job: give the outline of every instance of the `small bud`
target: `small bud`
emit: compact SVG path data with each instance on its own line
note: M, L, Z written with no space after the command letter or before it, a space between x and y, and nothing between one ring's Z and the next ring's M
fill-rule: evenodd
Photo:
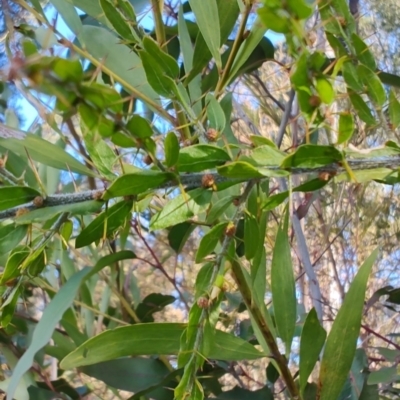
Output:
M250 30L247 30L243 33L242 38L243 40L247 39L247 38L250 34Z
M309 103L312 107L316 107L315 108L320 106L321 102L321 101L320 97L316 95L312 95L309 99Z
M206 138L207 136L208 141L213 142L215 142L218 138L219 134L217 130L213 128L209 128L206 133Z
M205 188L213 188L215 184L215 181L213 175L210 174L206 174L202 176L202 187Z
M102 197L104 193L103 191L95 191L92 195L93 200L102 200Z
M210 303L208 298L204 297L200 297L197 301L197 305L200 306L198 307L204 309L209 307Z
M151 165L153 162L152 158L150 157L151 156L147 154L143 159L143 162L147 165Z
M233 206L234 204L237 208L240 204L240 199L238 198L234 198L233 201Z
M16 217L18 217L26 214L30 212L29 211L27 208L19 208L16 212Z
M40 196L36 196L33 200L33 205L38 208L42 207L44 203L44 198Z
M225 235L229 237L233 237L234 236L236 232L236 228L234 223L233 222L229 222L225 230Z

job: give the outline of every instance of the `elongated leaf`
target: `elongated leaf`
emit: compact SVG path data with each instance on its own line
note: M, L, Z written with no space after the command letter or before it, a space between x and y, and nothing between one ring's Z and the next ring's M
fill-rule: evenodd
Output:
M368 125L373 125L376 123L375 119L372 114L370 109L361 96L356 93L351 93L349 94L350 100L360 119L366 123Z
M356 67L351 63L353 62L347 61L349 62L344 62L342 66L342 71L343 77L346 83L349 88L355 91L361 91L365 90L358 76Z
M142 193L149 189L156 188L169 181L174 179L174 174L161 172L149 171L145 171L122 175L121 177L117 178L107 190L103 196L103 200L107 200L115 197L141 194Z
M82 164L60 147L45 140L35 135L27 134L23 140L9 139L5 140L0 138L0 145L24 157L28 154L33 160L58 169L79 173L88 176L96 176L92 171Z
M246 39L241 45L239 49L238 53L235 59L229 75L229 81L231 81L236 75L239 70L244 64L251 55L253 51L263 38L267 28L264 24L258 16L252 27L249 35Z
M160 360L145 358L122 358L124 359L112 360L89 366L81 367L80 371L90 376L100 380L115 388L136 393L136 392L145 390L155 386L162 381L168 376L170 372L166 366ZM164 388L164 397L170 392L170 388Z
M279 226L275 243L271 267L271 288L276 324L279 335L285 344L286 348L286 354L289 354L294 333L296 321L296 304L295 283L290 248L287 230L288 228L288 213L286 213L285 220Z
M12 400L16 389L23 376L31 367L33 363L35 354L47 344L51 338L54 330L65 312L71 305L76 295L82 280L91 269L85 268L74 275L73 275L57 293L45 309L42 316L33 333L31 344L20 359L14 371L9 385L7 391L7 400Z
M103 28L88 25L83 27L83 31L81 37L84 44L88 52L94 57L112 73L115 79L125 87L129 92L129 87L135 88L142 95L158 103L160 98L149 85L140 59L128 46L123 45L117 37L107 30Z
M249 163L241 161L237 161L235 162L229 163L218 168L218 173L223 176L230 178L241 179L245 180L247 179L262 178L266 176L258 169Z
M369 275L373 265L378 255L378 249L376 249L367 259L360 268L353 281L333 324L327 340L326 345L321 364L319 380L320 394L320 400L337 400L351 367L356 349L357 339L359 335L366 288Z
M218 147L210 145L199 144L181 149L179 154L178 163L178 168L180 172L199 172L204 170L213 168L217 166L221 165L230 160L230 156L222 149Z
M111 148L100 138L96 137L96 135L88 132L84 136L85 146L88 153L93 163L98 170L102 176L110 180L115 179L115 174L112 172L113 166L116 160L116 156Z
M326 338L326 332L320 324L314 307L308 314L302 330L300 344L300 389L302 393L306 386L308 378L317 362Z
M97 217L85 228L79 234L76 239L76 248L84 247L99 239L108 237L110 235L115 231L122 226L125 220L132 208L132 201L122 201L103 211L98 217Z
M207 115L209 122L209 126L219 131L223 131L225 127L226 121L224 112L219 103L217 99L211 94L207 94L206 99L207 106L206 111L207 109Z
M269 145L260 145L253 150L250 156L252 160L253 160L260 166L276 166L280 165L284 158L285 158L286 154L273 147Z
M245 255L248 260L250 260L255 257L257 251L260 247L260 239L259 235L260 235L258 223L254 217L246 216L244 226L244 237Z
M145 49L152 57L155 61L163 70L165 75L169 76L170 78L174 79L178 78L179 74L179 67L175 59L168 54L164 52L154 40L147 36L145 36L142 41Z
M369 48L365 43L357 34L353 33L351 36L353 46L354 46L357 56L359 61L365 65L374 72L376 69L376 64L375 59Z
M133 34L133 32L130 26L126 20L116 7L108 0L100 0L100 4L105 16L111 24L115 30L121 37L130 41L137 42L138 40L137 35Z
M195 261L198 263L202 261L204 257L210 254L215 248L218 245L219 241L227 226L228 222L221 222L213 227L211 230L204 235L199 245L196 255Z
M216 63L219 68L222 68L220 52L220 37L221 37L219 13L216 0L202 0L204 1L189 0L190 5L194 14L201 33L207 46L215 60Z
M70 2L62 0L52 0L50 1L61 15L65 22L74 34L79 37L82 31L83 26L78 14L74 6Z
M220 28L220 41L219 45L223 46L226 42L234 27L237 21L239 13L239 9L237 0L217 0L218 13ZM195 44L193 58L193 62L190 67L185 71L190 74L187 78L186 83L191 82L193 78L197 76L211 60L212 55L200 31L198 32Z
M390 121L393 126L393 129L396 129L400 124L400 103L397 99L393 89L390 91L389 100L389 113Z
M34 189L28 187L20 186L9 186L11 187L5 186L7 187L0 187L0 210L4 210L23 204L27 203L31 201L36 197L42 195Z
M150 225L150 230L156 230L166 228L184 222L205 210L209 205L212 195L211 191L200 188L180 195L168 202L165 207L151 218Z
M4 254L16 247L21 241L25 236L27 232L27 226L17 226L13 224L0 225L0 255Z
M147 323L121 327L111 330L106 331L88 340L71 353L61 361L61 368L65 369L69 369L81 366L94 364L126 356L164 354L178 354L180 347L180 337L186 328L186 324L170 323ZM204 355L209 358L223 360L232 360L255 359L265 356L246 341L227 333L217 330L214 337L215 341L208 354Z
M377 74L364 65L359 65L357 68L357 72L359 76L364 84L368 89L368 94L372 101L377 105L381 107L385 103L386 99L386 94L383 86Z
M164 143L165 153L165 163L167 167L171 167L173 166L178 162L180 149L178 138L174 132L169 132L166 136Z
M281 168L300 167L306 167L310 168L322 166L341 161L343 158L343 154L333 146L328 146L307 144L299 146L297 150L292 154L286 157L281 164Z
M340 144L344 143L350 140L353 134L354 130L354 120L352 114L348 113L341 113L339 117L339 128L338 139L337 143Z

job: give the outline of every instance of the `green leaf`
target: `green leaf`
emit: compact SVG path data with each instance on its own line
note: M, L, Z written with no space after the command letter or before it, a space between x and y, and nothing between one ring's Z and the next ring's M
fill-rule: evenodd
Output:
M383 367L378 370L374 371L371 372L368 377L367 384L370 385L378 384L395 382L397 380L398 376L397 372L397 368L394 364L394 366L388 367Z
M287 231L288 227L288 211L283 220L279 226L274 247L271 268L271 287L273 304L277 329L280 336L286 347L286 354L289 355L292 341L295 329L297 308L296 300L294 276L291 255L289 240Z
M82 23L77 12L75 8L69 1L61 0L51 0L51 2L56 9L60 14L67 25L75 35L79 37L81 33L83 28Z
M107 68L115 79L125 87L129 92L129 87L133 87L141 94L145 97L150 99L159 104L159 97L150 86L147 80L140 58L127 46L121 44L119 38L107 30L103 28L92 26L84 25L81 37L87 51Z
M382 107L386 100L386 93L382 84L377 74L367 67L363 65L358 65L357 72L359 76L364 84L368 89L368 94L372 101L378 106Z
M209 127L217 130L222 132L225 127L226 121L224 112L215 96L210 93L206 94L206 102L207 106L206 107L207 115L209 122Z
M116 7L108 0L100 0L100 4L105 16L111 24L117 33L123 38L129 41L135 42L139 42L137 35L133 34L132 28L131 28L126 19Z
M145 36L142 41L144 48L149 55L155 60L155 63L163 69L163 73L173 79L177 79L179 75L179 67L176 60L168 54L164 52L154 40L150 36Z
M222 149L216 146L201 144L190 146L181 149L179 155L177 168L178 168L180 172L198 172L213 168L217 166L221 165L230 160L229 154Z
M35 328L30 345L19 360L15 368L7 390L7 395L8 399L12 399L19 383L25 373L30 369L33 364L35 354L47 344L51 338L54 330L65 312L71 305L76 295L82 280L90 270L89 268L84 268L69 279L55 295L45 309L38 323Z
M260 247L260 236L259 227L257 222L254 216L250 216L246 215L244 223L244 235L245 257L249 260L255 257L257 251Z
M365 90L359 79L356 67L354 65L351 61L348 61L343 63L342 67L342 71L343 77L348 87L353 90L357 92L357 91L361 91Z
M116 175L112 172L113 166L116 161L116 156L112 149L107 145L105 141L92 132L86 132L84 136L84 140L86 149L89 155L91 160L102 176L109 180L114 180Z
M151 137L153 134L153 130L148 120L144 118L139 115L135 114L129 120L126 125L126 127L133 136L137 138L143 139Z
M170 323L147 323L121 327L111 330L106 331L90 339L84 343L62 360L60 365L62 369L70 369L82 366L94 364L127 356L164 354L168 355L178 354L180 347L180 337L186 328L186 324ZM215 341L209 351L205 356L212 359L229 360L257 359L266 356L244 340L227 333L217 330L214 337Z
M28 226L17 226L13 223L8 224L0 225L0 255L4 254L8 252L17 246L25 236L27 232Z
M242 43L236 56L234 61L228 78L229 82L235 77L237 73L240 69L245 63L253 52L264 36L267 30L267 28L258 16L256 20L252 25L249 36Z
M212 196L212 192L203 188L199 188L179 195L168 202L162 210L153 216L150 221L150 228L152 231L166 228L186 221L194 216L198 215L208 207Z
M320 324L314 307L308 314L302 330L300 342L300 364L299 368L300 374L300 389L303 394L307 381L319 357L327 335L326 332Z
M378 248L372 252L372 253L362 265L350 286L350 288L334 321L327 340L321 364L319 377L320 397L321 400L337 400L352 364L360 331L362 314L368 278L373 265L378 255Z
M390 121L393 126L393 129L396 129L400 124L400 103L397 99L393 89L391 89L389 97L389 113Z
M57 215L63 212L68 212L72 215L82 215L91 214L96 212L105 205L102 201L94 200L88 201L70 204L64 204L56 206L39 208L17 217L15 220L16 224L22 225L42 221L49 220L53 218Z
M376 64L375 59L369 48L365 43L357 34L353 33L351 36L352 45L354 46L358 60L363 64L373 71L377 70L376 69Z
M99 215L85 228L79 234L76 239L76 248L80 248L86 246L99 239L108 237L115 231L122 226L126 218L129 214L132 208L132 201L121 201L108 208Z
M140 194L150 189L157 188L169 181L174 179L174 175L175 174L145 170L135 173L125 174L115 180L106 191L102 199L107 200L116 197L134 195Z
M368 125L373 125L376 123L375 119L372 114L370 109L361 96L356 93L352 92L354 93L349 93L350 100L360 119L366 123Z
M169 98L173 98L176 94L177 90L177 86L173 79L172 79L164 73L162 66L158 64L156 59L154 59L152 55L147 52L143 50L138 52L141 58L148 82L155 92L162 96Z
M23 204L27 203L31 201L36 197L42 195L37 191L29 187L21 186L5 186L0 188L0 210L4 210Z
M317 78L316 81L316 89L320 98L324 104L331 104L333 101L335 97L335 92L332 86L332 85L327 79L323 78Z
M267 6L260 8L257 11L258 16L259 16L267 28L279 33L285 34L289 32L291 28L291 22L289 17L285 14L279 13L280 10L275 10Z
M174 251L178 254L180 254L188 238L195 228L194 224L183 222L172 227L168 234L168 240L169 244Z
M238 161L229 163L217 168L219 174L225 177L230 178L241 180L253 179L258 178L265 178L266 175L262 173L255 167L249 163L242 161Z
M88 366L84 366L79 370L83 373L104 382L108 385L121 390L129 391L134 393L148 389L155 386L171 373L166 366L160 360L147 358L124 358L122 359L112 360ZM156 394L167 397L170 392L170 386L160 390L165 393L161 394L159 389ZM173 384L172 379L170 384Z
M60 147L45 140L35 135L27 134L23 140L11 139L0 139L0 144L1 146L18 154L25 157L27 152L32 159L43 164L59 169L79 173L88 176L96 176L92 171L82 164Z
M265 202L264 203L262 207L263 210L268 211L274 209L285 201L289 194L286 190L285 192L279 193L275 195L269 196Z
M347 112L344 112L339 114L339 128L337 144L340 144L348 142L351 138L353 134L354 130L354 120L352 114Z
M287 0L287 4L290 10L300 19L306 19L312 14L313 10L307 3L307 1L301 0Z
M3 272L0 279L0 285L3 285L21 275L21 271L20 266L29 255L30 251L29 247L24 245L19 245L11 252L8 258Z
M269 145L262 145L266 143L260 142L260 145L256 149L252 151L250 156L252 160L253 160L260 166L279 166L284 159L286 155L285 153Z
M221 31L219 12L216 0L202 0L204 1L189 0L189 3L194 14L201 34L219 69L222 68L221 57L220 53Z
M328 165L332 163L339 162L343 160L343 154L333 146L315 145L309 144L299 146L295 152L285 158L281 164L281 168L301 167L310 168L319 168L317 167Z
M175 133L174 132L170 132L166 135L164 143L165 157L165 163L168 168L170 168L177 164L179 157L180 148L178 139Z
M220 41L219 45L223 46L226 42L234 27L237 21L239 13L239 9L237 0L217 0L218 13L220 28ZM191 67L184 71L190 75L186 79L185 83L191 82L193 78L199 75L207 64L210 62L212 55L200 31L198 32L195 44L193 59L193 68ZM191 21L187 21L188 25ZM199 100L197 98L192 100Z
M221 222L216 225L204 235L200 242L196 255L195 259L196 263L200 263L206 256L213 252L213 251L220 241L222 235L223 235L228 224L228 222Z

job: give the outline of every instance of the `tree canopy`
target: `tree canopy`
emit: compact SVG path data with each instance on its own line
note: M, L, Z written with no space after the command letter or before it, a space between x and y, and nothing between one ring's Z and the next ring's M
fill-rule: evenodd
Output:
M4 65L0 73L0 265L0 336L2 363L8 366L0 385L8 400L43 399L236 399L371 400L399 398L397 366L400 354L397 329L399 296L398 265L400 156L400 76L395 25L398 18L395 2L328 0L190 0L186 1L84 0L2 0Z

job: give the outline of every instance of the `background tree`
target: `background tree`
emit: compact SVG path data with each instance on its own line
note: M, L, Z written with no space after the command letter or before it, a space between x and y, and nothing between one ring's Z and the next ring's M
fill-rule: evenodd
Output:
M224 0L173 2L152 1L150 5L123 0L27 2L20 0L6 3L25 12L32 24L10 26L5 46L9 67L1 74L3 82L16 87L37 110L36 123L28 133L18 130L17 121L0 124L0 215L1 293L2 352L13 375L6 373L0 386L10 399L64 398L223 399L291 398L332 400L389 398L398 396L397 291L397 188L400 157L397 141L400 107L396 93L400 85L394 48L397 36L386 27L395 16L389 7L370 2L320 1L315 5L305 1L267 2Z

